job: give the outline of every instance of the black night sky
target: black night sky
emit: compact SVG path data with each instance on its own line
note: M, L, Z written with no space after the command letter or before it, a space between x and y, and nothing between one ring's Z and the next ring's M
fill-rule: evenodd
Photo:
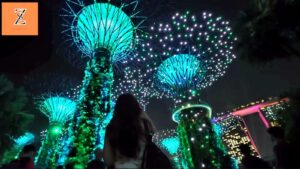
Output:
M38 72L42 74L54 73L67 75L79 80L82 78L83 70L68 63L61 55L59 50L62 46L60 42L59 10L63 4L63 0L48 0L39 2L39 37L0 37L0 73L5 73L18 84L24 84L24 76ZM300 59L282 60L275 60L265 65L256 65L243 60L236 59L229 67L225 76L217 81L210 87L202 91L202 99L209 103L215 112L220 112L228 110L243 104L273 96L278 96L285 91L299 86L300 82L299 75L300 69L299 65ZM189 10L193 13L208 11L212 12L215 16L219 15L230 21L234 24L239 13L247 4L248 0L168 0L161 2L163 0L142 0L141 3L146 12L155 10L151 8L159 9L148 21L155 20L159 20L161 16L167 17L178 11L182 11ZM174 125L170 118L171 114L167 101L156 101L151 102L148 109L148 113L152 118L158 129L162 129L169 128ZM35 130L40 130L47 125L47 119L37 112L34 126Z

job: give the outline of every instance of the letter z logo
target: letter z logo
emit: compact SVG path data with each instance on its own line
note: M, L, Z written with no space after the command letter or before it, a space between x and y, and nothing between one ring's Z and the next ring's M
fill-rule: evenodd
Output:
M15 21L14 25L26 25L26 20L24 18L25 12L28 10L25 8L15 8L14 12L16 13L17 17L16 21Z

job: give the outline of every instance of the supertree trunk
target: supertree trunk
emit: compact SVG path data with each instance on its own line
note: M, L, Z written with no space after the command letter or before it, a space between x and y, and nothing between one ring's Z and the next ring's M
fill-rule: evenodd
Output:
M184 169L185 168L193 169L198 168L222 168L222 159L224 155L217 137L214 132L212 124L208 115L209 114L208 109L200 107L191 107L180 111L179 114L180 119L178 127L178 133L182 148L182 156Z
M174 169L183 169L182 164L181 165L182 160L180 159L180 155L176 155L178 156L173 156L169 159L171 159L172 165Z
M53 156L57 155L55 154L58 142L60 135L60 133L52 133L53 126L54 127L58 127L58 125L56 124L54 125L50 125L50 127L48 128L46 137L44 141L43 141L38 153L38 155L36 158L35 164L37 168L41 169L49 167L52 169L56 168L56 161L53 161ZM59 126L60 128L62 127L60 126Z
M78 121L76 125L74 148L76 148L76 156L74 159L75 164L75 168L81 169L85 168L87 164L92 157L93 151L96 146L96 142L101 125L106 116L111 110L111 89L113 81L112 58L109 51L105 49L101 48L96 50L94 56L87 65L85 72L85 75L81 92L80 102L78 106L78 110L80 115Z

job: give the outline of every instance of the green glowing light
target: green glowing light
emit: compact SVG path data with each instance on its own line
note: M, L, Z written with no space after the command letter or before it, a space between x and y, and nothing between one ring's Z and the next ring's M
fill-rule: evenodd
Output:
M180 55L175 55L165 60L158 68L156 76L158 85L162 87L164 89L171 92L175 92L192 88L197 86L203 79L205 75L206 70L204 64L198 59L195 56L187 54L178 54Z
M76 103L73 101L67 98L58 96L53 96L55 97L49 97L43 100L39 106L40 109L42 113L46 115L49 118L50 124L57 123L63 124L67 121L72 118L76 110Z
M180 116L179 116L181 112L182 111L187 109L196 108L204 108L208 110L207 115L210 119L212 115L212 110L210 106L203 104L187 104L183 106L182 106L177 110L173 113L172 118L173 121L177 123L179 123L180 119Z
M32 133L28 132L25 133L25 134L15 139L13 139L15 143L15 146L18 147L22 147L26 145L30 144L34 142L35 137Z
M61 127L57 126L55 126L51 129L51 133L56 135L61 133L62 131Z
M108 3L97 3L90 5L83 8L78 16L77 21L77 35L75 39L78 38L82 42L81 49L82 50L88 53L93 53L96 49L101 48L105 48L109 50L113 55L119 54L131 48L133 43L134 35L134 29L135 29L130 17L125 14L122 9Z
M178 153L178 151L180 144L179 139L178 137L174 137L172 138L166 138L161 141L161 143L162 147L163 147L172 155L174 155Z

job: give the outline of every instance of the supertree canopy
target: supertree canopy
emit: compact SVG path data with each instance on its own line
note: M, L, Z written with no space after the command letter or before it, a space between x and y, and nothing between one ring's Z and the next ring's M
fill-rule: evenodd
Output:
M31 132L26 132L25 134L21 136L14 139L13 138L15 145L15 147L21 148L25 146L26 145L32 144L33 143L35 138L34 134L30 133Z
M153 136L152 140L161 148L166 152L167 152L173 163L174 168L183 168L181 167L180 158L180 141L178 137L177 133L175 129L171 129L169 130L163 130L155 133Z
M38 166L42 168L46 166L51 166L49 167L54 168L56 164L56 160L55 156L56 156L59 139L59 138L63 131L63 127L65 123L73 117L76 110L76 102L75 102L68 98L57 95L50 95L46 97L42 97L40 101L37 102L39 108L41 112L49 118L49 126L47 130L46 138L42 141L42 145L39 150L38 155L36 158L35 162Z
M97 140L99 140L99 131L105 127L104 120L110 112L111 114L112 102L111 98L112 94L112 88L114 76L113 65L119 62L126 63L131 55L128 55L134 48L136 41L138 27L141 22L134 26L133 21L137 16L138 12L135 12L138 1L134 1L128 4L123 3L118 7L113 5L111 1L99 3L95 1L91 4L85 4L83 0L69 0L65 2L67 7L63 9L64 14L61 16L64 18L66 30L62 32L67 34L67 41L72 41L85 56L91 57L85 69L85 75L82 86L78 108L79 115L74 125L75 130L74 133L75 138L74 143L76 150L76 157L73 158L76 168L86 168L87 163L93 158L93 152L97 145ZM126 10L133 6L132 15L128 15Z
M78 42L79 48L87 52L92 52L99 48L105 48L110 50L114 54L121 53L131 48L133 44L134 26L132 22L130 17L125 14L121 9L114 6L108 3L97 3L84 7L78 16L76 28L77 28L77 36L73 37L78 39L74 39L75 42Z
M62 26L64 28L63 32L67 37L64 41L72 41L84 55L91 57L100 48L104 48L110 51L114 63L126 60L126 59L131 56L126 53L131 51L136 42L136 32L141 22L136 25L133 23L133 19L142 18L138 16L138 12L132 12L132 14L128 15L126 10L129 6L133 7L132 11L135 11L138 4L138 1L133 1L129 4L122 3L119 8L110 2L104 2L88 4L82 0L68 0L61 16L63 17L64 22Z
M72 118L76 110L76 103L73 101L67 98L59 96L55 96L53 97L45 98L45 100L41 102L41 103L39 106L41 112L49 118L50 125L51 124L56 123L63 124Z
M158 68L157 72L155 76L157 85L160 87L164 90L171 93L174 92L178 92L185 91L189 90L191 86L195 86L196 85L204 79L205 73L205 67L201 61L195 57L191 55L187 54L181 54L177 55L174 55L162 62Z
M221 17L215 17L210 13L203 12L201 16L191 15L189 11L183 14L176 13L171 19L171 21L166 22L154 23L148 31L149 33L141 36L141 43L142 48L138 54L138 62L144 62L147 66L147 74L154 77L155 85L162 91L166 91L174 95L177 100L197 96L200 90L212 85L212 83L224 75L228 66L236 57L233 52L234 42L236 39L231 31L228 21L224 21Z

